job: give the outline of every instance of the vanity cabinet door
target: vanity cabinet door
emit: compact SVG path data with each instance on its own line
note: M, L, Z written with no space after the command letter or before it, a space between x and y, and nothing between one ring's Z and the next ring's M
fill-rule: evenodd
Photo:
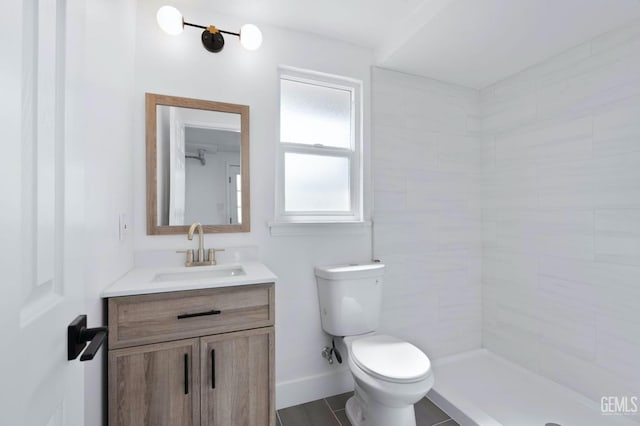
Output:
M199 339L190 339L109 351L109 426L198 426L200 422L200 382Z
M201 425L206 426L275 426L275 409L273 384L274 364L274 327L267 327L252 330L202 337L200 341L201 383Z

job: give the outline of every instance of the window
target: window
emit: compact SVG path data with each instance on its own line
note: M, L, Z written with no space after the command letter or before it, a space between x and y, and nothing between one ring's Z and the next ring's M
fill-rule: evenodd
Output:
M280 138L278 149L276 216L279 222L346 222L362 220L362 194L361 83L354 80L305 71L282 68L280 72Z

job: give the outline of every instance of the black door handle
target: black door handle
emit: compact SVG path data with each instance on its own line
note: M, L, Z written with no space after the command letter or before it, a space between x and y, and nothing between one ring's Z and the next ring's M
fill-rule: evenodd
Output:
M177 316L177 319L182 319L196 317L203 316L216 315L221 314L221 310L214 310L216 309L208 311L196 313L182 314Z
M92 328L87 328L87 315L78 315L68 326L67 340L68 346L68 360L72 360L77 358L81 354L89 341L89 348L81 356L80 361L92 360L95 356L97 352L104 342L108 333L108 327L105 326Z
M184 394L188 396L189 390L189 372L188 359L188 355L186 352L184 355Z
M95 356L97 352L104 342L107 336L107 327L97 327L92 329L84 329L86 334L92 335L89 345L85 351L81 354L80 361L92 360Z

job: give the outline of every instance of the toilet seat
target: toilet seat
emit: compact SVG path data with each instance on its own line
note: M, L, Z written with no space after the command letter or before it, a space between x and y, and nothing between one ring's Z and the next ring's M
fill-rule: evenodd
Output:
M355 364L364 371L372 376L385 381L397 383L412 383L422 380L431 374L431 366L428 357L419 349L410 343L388 335L374 335L354 340L351 344L351 355Z

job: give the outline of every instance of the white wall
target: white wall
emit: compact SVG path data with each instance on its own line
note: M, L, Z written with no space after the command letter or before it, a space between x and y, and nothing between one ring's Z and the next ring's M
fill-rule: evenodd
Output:
M127 0L90 0L86 4L84 51L84 68L82 76L84 111L82 117L76 117L75 125L83 126L85 139L85 204L86 234L84 238L87 244L85 253L86 287L86 310L90 327L103 324L103 308L100 296L103 289L126 272L133 264L133 236L131 232L125 241L118 241L118 214L125 213L131 222L133 212L131 183L133 178L133 171L131 154L133 115L133 77L135 6ZM103 379L103 362L106 358L106 350L101 350L93 361L84 363L85 369L85 425L102 425L103 409L103 398L106 392L106 383ZM103 31L99 29L112 28L117 22L118 31Z
M374 254L388 266L385 278L382 329L412 342L424 350L432 359L457 352L479 348L481 343L481 299L480 238L481 222L479 197L480 155L478 131L478 92L437 81L374 68L372 79L373 104L372 108L374 196Z
M138 0L137 5L133 102L134 134L132 145L134 168L135 250L182 249L195 246L184 236L146 236L145 219L144 92L150 92L250 105L251 232L234 234L207 234L205 241L208 247L258 246L261 260L279 276L276 292L276 373L278 407L295 404L346 390L348 376L342 367L330 366L320 356L321 348L329 342L321 330L318 311L316 287L313 271L315 265L369 260L371 256L371 236L368 228L349 234L325 232L308 235L271 237L266 223L273 219L276 146L278 139L279 92L278 65L287 65L356 78L364 82L365 100L369 97L369 67L372 62L372 53L368 50L316 36L260 25L264 36L263 46L256 52L243 50L234 36L226 36L226 48L219 54L208 53L201 45L199 29L186 28L182 35L175 37L164 34L156 25L155 14L165 0ZM191 2L178 5L185 19L199 23L213 23L222 29L236 30L243 22L216 14L210 2ZM364 126L365 155L368 155L369 129ZM365 124L369 122L369 106L365 104Z
M640 208L640 21L631 26L594 39L482 91L483 225L483 301L484 305L483 344L493 351L567 386L597 401L604 395L640 395Z

